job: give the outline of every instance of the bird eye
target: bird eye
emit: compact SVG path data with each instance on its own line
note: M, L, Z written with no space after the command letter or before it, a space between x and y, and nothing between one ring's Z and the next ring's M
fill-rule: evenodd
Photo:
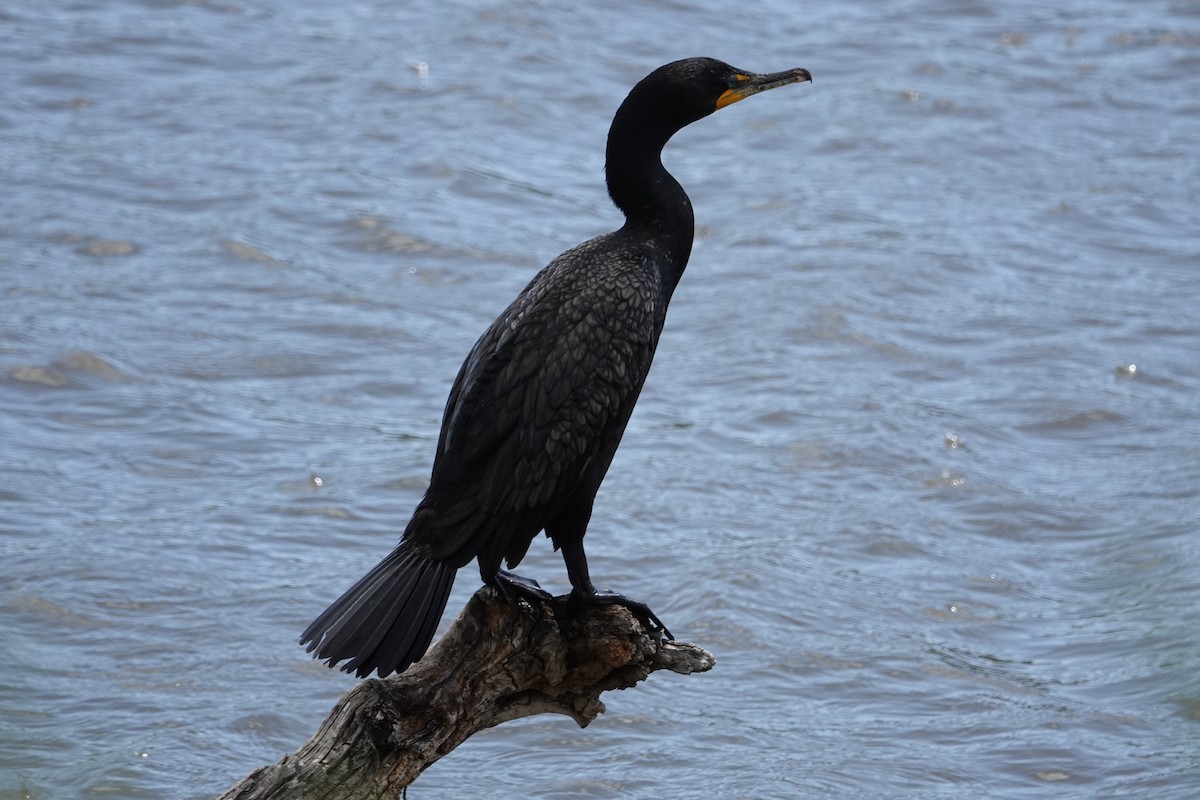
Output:
M728 77L727 82L727 87L731 89L737 87L742 82L741 75L735 74Z

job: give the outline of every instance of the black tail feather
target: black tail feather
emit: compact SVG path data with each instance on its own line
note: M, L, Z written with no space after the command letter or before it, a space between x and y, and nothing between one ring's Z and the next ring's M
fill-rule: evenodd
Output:
M389 629L376 651L378 659L384 664L405 659L407 654L418 648L422 654L431 640L445 605L449 593L454 572L443 573L435 570L425 570L419 578L407 602L405 612L397 619L404 622ZM408 613L410 609L435 609L437 613Z
M406 543L402 543L315 619L302 634L300 641L315 657L325 660L331 667L349 659L340 669L364 677L375 670L382 677L404 670L424 654L431 641L449 596L456 572L455 566L428 558Z

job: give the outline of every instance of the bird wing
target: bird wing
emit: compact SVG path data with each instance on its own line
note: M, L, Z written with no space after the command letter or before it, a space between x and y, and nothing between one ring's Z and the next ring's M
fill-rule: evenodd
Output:
M660 290L654 269L619 269L587 268L588 243L559 257L540 274L479 339L459 371L446 406L430 491L440 507L434 552L478 553L489 544L488 537L506 515L531 515L540 521L531 536L573 492L591 465L606 469L649 369L663 316L655 301Z

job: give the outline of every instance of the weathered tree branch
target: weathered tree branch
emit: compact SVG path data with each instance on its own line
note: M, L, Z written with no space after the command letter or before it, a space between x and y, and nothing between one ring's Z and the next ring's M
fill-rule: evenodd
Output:
M605 709L598 696L606 690L630 688L656 670L665 669L684 674L709 670L716 661L710 653L694 645L665 642L645 630L626 609L617 606L581 609L561 597L535 608L506 603L486 586L473 596L453 625L422 659L403 674L384 680L371 679L361 682L344 695L309 742L273 766L256 769L219 800L266 800L395 798L427 767L475 733L506 721L546 712L568 714L583 728Z

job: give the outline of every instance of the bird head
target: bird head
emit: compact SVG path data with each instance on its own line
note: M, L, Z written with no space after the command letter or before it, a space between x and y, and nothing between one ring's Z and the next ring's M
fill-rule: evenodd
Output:
M808 70L800 68L774 73L760 74L738 69L717 59L702 57L695 57L672 62L653 71L634 87L629 98L641 109L656 108L676 130L731 104L761 92L789 84L813 80Z

